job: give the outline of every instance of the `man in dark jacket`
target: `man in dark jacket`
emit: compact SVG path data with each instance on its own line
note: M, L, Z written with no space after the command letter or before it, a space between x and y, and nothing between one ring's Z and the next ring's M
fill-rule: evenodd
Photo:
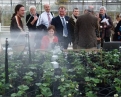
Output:
M70 17L66 16L66 10L65 6L60 6L58 10L59 10L59 15L56 17L52 19L51 25L54 25L56 29L56 33L55 34L58 38L59 39L59 43L62 43L62 47L65 49L66 49L68 48L68 44L72 41L70 41L71 37L70 39L69 27L68 22L69 18Z
M73 45L73 49L76 49L75 42L74 44L75 39L74 34L74 30L75 24L79 15L79 9L78 8L74 8L73 11L73 12L69 20L69 29L70 27L69 31L71 36L71 38Z
M36 7L34 6L30 6L29 9L30 13L26 16L26 23L28 27L28 29L30 33L29 32L30 36L30 44L31 50L34 50L35 43L34 38L35 40L35 35L37 34L37 30L36 25L39 15L36 11Z
M97 43L97 38L95 33L95 29L98 29L98 20L93 14L93 10L92 8L88 8L87 13L85 13L85 14L78 17L75 27L75 32L74 30L75 36L75 43L78 47L78 49L96 49Z
M36 7L34 6L30 6L29 9L30 13L26 16L26 23L30 32L35 32L36 28L36 25L39 15L40 14L36 13Z

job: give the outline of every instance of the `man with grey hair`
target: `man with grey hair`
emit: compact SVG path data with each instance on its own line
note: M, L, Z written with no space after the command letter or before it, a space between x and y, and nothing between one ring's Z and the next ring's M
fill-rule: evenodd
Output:
M84 14L88 12L88 10L92 10L93 11L94 10L94 6L93 5L89 5L89 6L85 8L84 13L83 11Z
M35 32L36 28L36 25L39 15L40 14L36 13L36 7L33 5L29 7L29 13L26 17L26 23L30 32Z
M35 36L37 31L36 26L36 25L39 15L36 11L36 7L33 5L29 7L29 13L26 17L26 24L28 27L28 29L30 33L30 42L31 50L34 50L34 48L33 48L35 44L34 41Z
M98 20L93 14L93 10L92 8L88 8L87 11L88 12L78 17L75 27L74 34L75 32L75 44L76 44L78 49L96 49L97 43L97 38L95 33L95 29L98 29Z
M111 32L111 28L113 27L113 23L111 18L109 18L111 17L106 14L106 7L105 6L101 6L100 9L99 16L101 20L100 19L100 23L101 33L100 31L101 37L101 46L103 46L103 42L105 41L106 42L110 42ZM106 22L101 22L105 20L106 20Z

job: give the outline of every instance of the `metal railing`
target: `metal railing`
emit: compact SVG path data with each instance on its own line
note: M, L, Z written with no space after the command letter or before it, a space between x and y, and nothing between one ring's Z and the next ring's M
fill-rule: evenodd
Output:
M6 33L10 32L10 26L1 26L1 22L0 25L0 34L2 32L6 32Z

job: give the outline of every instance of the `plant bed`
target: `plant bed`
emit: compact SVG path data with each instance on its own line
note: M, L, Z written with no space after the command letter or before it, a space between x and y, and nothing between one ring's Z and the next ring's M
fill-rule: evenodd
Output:
M54 55L50 52L48 52L44 53L40 51L33 53L32 54L32 61L31 65L28 61L29 60L28 55L26 55L22 54L21 57L17 57L20 55L16 53L14 54L13 54L8 57L9 62L9 82L7 85L5 84L4 57L4 52L0 57L0 63L1 61L0 68L0 95L12 97L84 97L101 97L99 96L108 97L112 97L116 94L121 97L121 76L120 78L121 72L121 53L116 50L107 52L103 51L99 52L96 53L92 51L93 52L87 52L83 51L75 52L74 51L64 52L60 54L57 54L59 59L55 60L59 63L59 67L55 69L51 63L52 55Z

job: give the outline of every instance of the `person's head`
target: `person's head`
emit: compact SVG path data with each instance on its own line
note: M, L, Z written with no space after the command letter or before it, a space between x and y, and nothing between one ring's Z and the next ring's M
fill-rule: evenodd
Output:
M99 18L99 13L97 11L95 14L95 17Z
M46 12L50 12L50 5L48 4L44 4L44 8Z
M101 15L105 15L106 11L106 7L105 6L101 6L100 9L100 13Z
M94 10L93 12L94 8L92 7L88 7L87 12L88 13L94 14Z
M35 15L36 13L36 7L33 5L29 7L29 10L32 15Z
M23 5L19 4L15 7L15 14L21 17L24 17L25 9Z
M75 16L79 16L79 9L78 8L74 8L73 11L73 15Z
M116 20L119 21L121 20L121 13L116 16Z
M25 9L23 5L21 4L17 4L19 5L16 5L14 12L14 13L11 19L16 15L22 17L24 17Z
M47 30L48 31L48 35L51 36L53 36L55 32L55 26L51 25L50 25Z
M86 8L84 11L84 14L88 12L88 10Z
M94 10L94 6L93 5L89 5L88 8L89 9Z
M101 20L99 16L99 13L97 11L95 14L95 18L96 16L99 21Z
M59 10L59 15L63 17L64 16L66 15L66 11L67 11L65 6L61 6L57 9Z
M116 17L116 21L117 20L120 18L119 13Z

